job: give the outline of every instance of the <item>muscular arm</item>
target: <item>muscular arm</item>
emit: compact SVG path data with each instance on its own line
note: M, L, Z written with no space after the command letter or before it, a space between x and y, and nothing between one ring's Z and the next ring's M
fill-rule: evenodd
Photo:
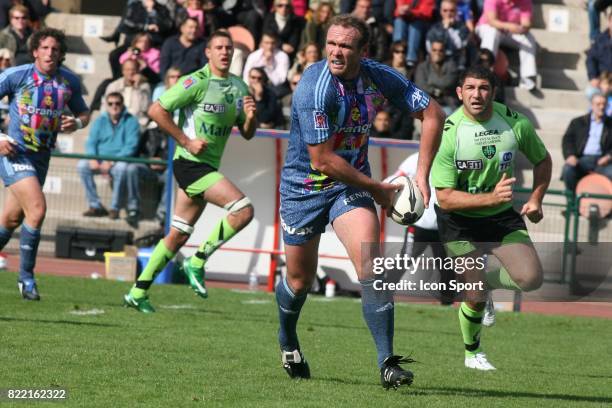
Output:
M173 122L173 114L165 110L157 100L150 107L148 111L148 116L157 123L161 130L173 137L179 145L184 147L187 146L190 140L178 126Z
M552 171L552 160L550 155L547 151L546 157L535 166L533 170L533 190L529 200L532 201L536 201L541 204L544 196L548 188L551 179Z
M492 207L500 204L494 200L492 193L474 194L469 193L450 188L440 189L436 187L436 193L439 206L446 211L464 211L475 210Z

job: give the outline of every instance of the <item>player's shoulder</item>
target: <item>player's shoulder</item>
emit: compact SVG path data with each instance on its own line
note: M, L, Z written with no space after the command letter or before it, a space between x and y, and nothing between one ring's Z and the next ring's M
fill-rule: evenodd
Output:
M245 95L248 94L249 90L248 91L248 86L241 77L238 76L230 73L229 75L229 79L234 86L239 90L239 92Z
M80 80L76 73L64 66L61 66L58 70L58 75L67 80L70 84L79 84Z
M514 129L533 129L533 125L529 119L523 114L510 108L506 105L498 102L493 102L494 113L499 116L505 121Z
M317 105L322 105L327 100L335 99L336 95L335 87L332 82L332 75L327 65L326 60L322 60L313 64L306 69L303 74L294 93L294 100L296 104Z
M27 75L33 71L34 64L23 64L25 65L21 65L8 68L6 70L2 71L1 75L6 78L13 78L18 76L22 76L25 74Z
M465 117L464 111L461 106L453 112L445 119L444 124L443 130L445 134L450 133L455 131L463 121Z

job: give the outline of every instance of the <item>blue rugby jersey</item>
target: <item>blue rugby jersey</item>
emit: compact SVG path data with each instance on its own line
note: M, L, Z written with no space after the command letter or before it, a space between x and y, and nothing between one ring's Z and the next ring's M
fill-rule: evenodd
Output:
M426 93L389 66L367 59L361 59L361 73L355 80L344 81L332 75L325 59L310 66L304 73L294 93L292 101L290 139L283 168L280 190L282 194L304 195L327 191L345 186L313 168L306 145L317 145L333 137L335 152L364 174L371 175L367 156L369 135L377 112L383 109L386 99L407 114L424 110L429 104L429 97Z
M10 121L8 133L17 143L19 152L31 152L48 151L54 147L57 135L61 125L61 116L67 106L73 114L77 115L89 109L83 99L79 80L76 75L61 66L53 76L46 75L37 70L34 64L27 64L7 69L0 76L0 97L10 95L9 112Z

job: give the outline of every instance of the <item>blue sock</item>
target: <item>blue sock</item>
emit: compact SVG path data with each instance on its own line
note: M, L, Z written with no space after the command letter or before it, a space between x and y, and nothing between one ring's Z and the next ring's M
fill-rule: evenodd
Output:
M378 366L381 367L385 359L393 354L394 316L394 305L392 297L385 291L378 291L373 288L374 279L369 279L360 282L362 289L362 310L364 318L373 337L377 351L377 358Z
M0 250L2 250L6 245L9 241L12 235L13 230L9 230L3 226L0 225Z
M295 295L288 284L285 277L276 287L276 297L279 313L280 330L279 331L279 342L282 350L288 351L292 351L299 348L299 344L296 329L301 309L307 297L307 293L299 295Z
M36 258L40 237L40 230L31 227L24 223L23 223L21 228L20 245L20 263L19 280L23 281L27 279L34 279L34 274L33 270L36 262Z

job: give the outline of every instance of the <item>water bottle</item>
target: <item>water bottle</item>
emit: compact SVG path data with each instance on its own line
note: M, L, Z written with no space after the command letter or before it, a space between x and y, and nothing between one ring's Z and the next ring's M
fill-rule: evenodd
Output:
M257 291L258 289L258 277L256 271L252 270L251 270L248 275L248 286L250 291Z
M334 280L330 279L326 282L325 287L325 297L329 298L333 298L335 296L336 284Z

